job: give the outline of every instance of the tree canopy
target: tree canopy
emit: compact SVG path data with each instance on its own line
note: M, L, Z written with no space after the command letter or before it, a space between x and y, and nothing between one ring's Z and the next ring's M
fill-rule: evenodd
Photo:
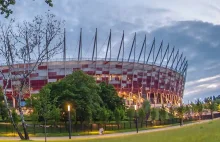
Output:
M50 101L56 100L58 101L54 101L55 107L59 108L63 115L62 119L65 120L67 119L67 105L70 104L72 109L75 113L77 121L89 123L92 121L100 121L104 123L110 120L116 119L118 122L124 119L125 114L124 109L125 109L123 100L118 95L114 87L111 85L104 83L97 84L95 80L92 76L86 74L82 71L76 71L69 75L68 75L63 79L57 82L50 83L43 87L41 91L44 90L49 90L50 93L49 98ZM41 101L40 97L38 100Z
M7 18L13 13L13 11L10 7L16 4L16 0L0 0L0 12L3 16L4 14L6 19ZM53 5L52 0L45 0L45 4L46 2L51 8Z

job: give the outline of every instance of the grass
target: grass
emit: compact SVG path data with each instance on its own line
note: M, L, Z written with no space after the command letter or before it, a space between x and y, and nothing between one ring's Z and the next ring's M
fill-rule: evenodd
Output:
M165 141L172 142L219 142L220 140L220 127L219 129L220 123L220 119L216 120L214 120L206 123L191 125L193 126L188 126L176 129L147 133L138 134L126 136L120 136L112 138L106 138L90 139L74 140L74 136L71 140L62 140L62 142L66 142L71 141L76 142L74 141L83 142L147 142L167 142ZM6 140L0 140L0 142L9 142ZM60 141L61 140L57 140L56 142Z

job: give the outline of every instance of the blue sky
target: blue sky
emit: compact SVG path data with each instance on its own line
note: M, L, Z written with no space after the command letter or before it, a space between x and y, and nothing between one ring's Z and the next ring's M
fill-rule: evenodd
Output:
M58 19L65 20L65 27L67 31L67 47L68 53L67 57L71 58L77 55L77 44L79 36L79 32L80 28L83 28L83 56L86 57L91 56L92 40L94 36L95 28L98 28L99 38L98 36L100 50L99 50L98 54L101 58L106 49L101 47L105 46L107 37L110 29L112 29L113 47L113 56L116 51L114 48L118 49L120 39L123 30L125 30L126 48L130 51L131 39L136 31L137 33L137 43L141 43L146 33L148 44L150 44L155 36L158 45L161 40L164 40L164 45L169 44L177 48L186 55L189 63L188 73L186 87L184 94L184 101L190 100L194 100L194 98L204 98L205 96L218 95L220 94L220 13L220 0L214 0L211 1L203 0L134 0L54 0L54 7L51 8L43 2L45 0L37 0L33 1L29 0L18 0L16 5L11 7L15 13L9 18L14 18L19 22L24 20L28 21L32 20L35 15L43 15L48 11L56 15ZM6 19L1 16L0 18L1 22L6 22L10 19Z

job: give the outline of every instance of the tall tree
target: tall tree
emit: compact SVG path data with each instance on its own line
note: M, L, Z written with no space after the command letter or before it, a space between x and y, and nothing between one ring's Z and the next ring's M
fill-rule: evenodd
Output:
M0 86L0 115L2 119L2 120L6 120L8 116L6 106L4 100L3 91L2 93L2 89Z
M119 128L119 123L124 119L125 113L123 109L121 108L116 108L114 112L114 114L115 120L118 126L118 130Z
M197 111L199 115L199 119L202 119L202 115L204 107L202 101L199 99L197 99L195 103Z
M185 111L189 119L191 116L191 105L186 105L185 107Z
M9 118L10 118L13 125L18 134L21 139L29 139L26 122L25 123L24 115L22 110L21 101L25 94L30 94L31 90L29 82L31 74L37 69L39 65L44 64L43 62L48 60L59 52L62 46L63 38L62 21L56 20L55 16L51 14L47 14L45 17L41 16L36 16L33 21L29 22L18 23L16 24L14 20L11 20L8 25L0 23L0 57L4 62L5 66L1 68L0 75L2 76L5 83L3 87L3 94ZM12 87L15 88L14 92L12 97L16 100L16 102L21 120L22 127L24 132L24 137L14 122L11 112L11 108L7 104L7 88L10 88L9 84L12 84ZM23 67L17 65L21 63L24 64Z
M156 119L157 115L157 112L155 108L154 108L152 109L151 110L151 117L152 125Z
M135 115L135 111L133 107L129 107L126 112L126 116L128 117L130 125L130 129L131 127L131 123Z
M180 120L180 126L184 125L183 124L183 120L185 112L185 107L182 105L176 108L177 114Z
M13 12L13 10L9 7L15 5L16 4L16 0L0 0L0 13L3 15L5 15L5 18L8 18L10 14L11 15ZM48 5L52 7L53 5L52 0L45 0L45 1Z
M54 120L56 122L60 115L60 111L58 107L57 109L55 105L57 102L57 98L55 98L52 100L50 96L51 96L50 90L49 89L45 87L46 88L42 88L39 93L32 96L32 101L31 101L34 108L34 111L37 111L32 113L36 114L34 115L38 114L38 118L39 117L43 118L44 122L45 142L46 140L46 125L48 120Z
M103 101L103 105L104 107L109 109L109 110L113 111L117 108L124 108L124 103L123 99L118 96L117 92L114 87L114 86L110 84L106 84L105 82L102 82L99 84L100 88L100 92L99 94L101 98Z
M210 99L207 101L206 102L205 107L210 110L211 118L213 119L214 118L213 113L213 112L217 110L217 105L216 101L214 101Z
M85 122L88 123L97 118L101 109L100 104L102 104L102 100L99 95L100 88L96 83L95 79L91 76L86 74L82 71L76 71L69 75L68 75L63 79L58 82L49 84L48 83L45 87L51 90L51 97L54 98L58 97L58 103L55 105L60 108L63 112L64 111L67 104L67 103L72 104L74 111L75 109L76 115L76 119L81 122L81 124Z
M143 110L144 108L145 114L145 118L146 116L145 120L147 121L149 119L151 110L151 106L150 101L146 100L145 100L142 105Z
M141 123L141 128L143 125L143 123L146 119L146 113L144 109L143 108L139 108L138 111L138 117Z
M166 117L167 113L165 108L163 104L162 106L159 110L159 117L162 122L166 119Z

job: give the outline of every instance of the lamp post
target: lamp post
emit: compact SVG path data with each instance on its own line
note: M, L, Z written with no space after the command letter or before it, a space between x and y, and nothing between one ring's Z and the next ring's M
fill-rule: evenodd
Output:
M138 123L137 110L137 105L134 105L135 111L135 118L136 128L137 134L138 132Z
M68 114L69 126L69 139L71 139L71 123L70 110L70 105L68 105Z

